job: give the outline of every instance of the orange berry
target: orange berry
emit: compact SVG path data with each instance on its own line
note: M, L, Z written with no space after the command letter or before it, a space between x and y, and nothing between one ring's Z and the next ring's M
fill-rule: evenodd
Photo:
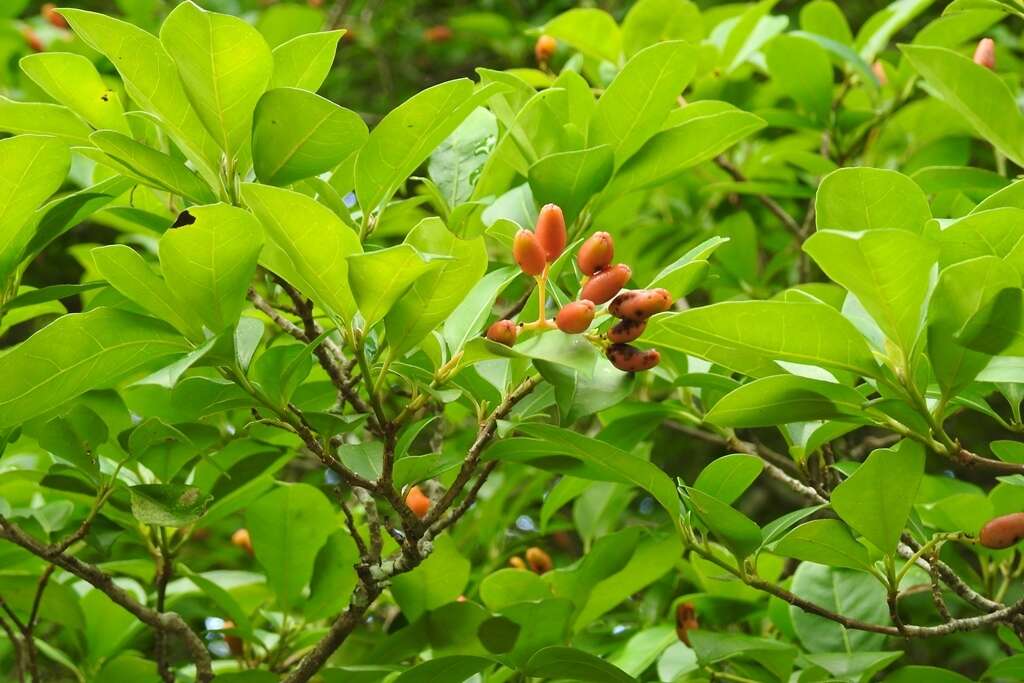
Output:
M427 42L438 43L446 42L452 38L454 34L451 28L445 25L438 25L427 28L424 32L424 37Z
M621 321L609 329L607 335L608 340L615 344L624 344L633 341L641 336L645 329L646 325L645 321L626 319Z
M566 304L558 313L555 320L558 328L563 332L569 334L578 334L587 330L594 319L595 311L594 303L585 299Z
M48 2L41 6L40 11L41 16L49 23L57 28L66 29L68 28L67 20L58 12L56 4Z
M608 267L613 259L614 253L613 239L608 232L596 232L581 245L577 257L577 262L582 273L588 277Z
M25 26L21 32L27 46L32 50L36 52L40 52L45 51L45 46L40 37L31 29Z
M539 276L543 273L546 263L546 257L543 249L535 234L529 230L521 229L516 234L513 244L513 257L524 273L534 276Z
M996 65L995 60L995 44L992 38L984 38L979 41L973 56L973 61L977 64L994 71Z
M601 271L589 279L580 291L580 299L587 299L598 305L605 303L613 298L624 286L631 276L631 271L629 267L623 264L617 264Z
M688 635L688 631L699 628L699 623L696 617L695 606L691 603L680 603L676 609L676 633L680 641L689 646L690 642Z
M551 570L553 566L551 558L545 551L537 547L529 547L526 552L526 561L532 571L538 574L543 574Z
M654 349L642 351L628 344L613 344L606 349L606 356L613 366L624 372L636 372L650 370L660 362L660 353Z
M1024 540L1024 513L1019 512L994 518L984 525L979 534L979 540L984 547L992 549L1004 549L1016 545L1019 541Z
M888 79L883 64L877 60L871 66L872 71L880 85L884 86L888 84Z
M609 304L609 312L613 315L622 319L631 320L645 320L658 313L669 310L673 302L671 294L666 289L659 288L651 290L635 290L620 294Z
M543 250L547 261L552 262L558 258L565 248L567 240L567 232L563 213L560 207L554 204L547 204L540 210L535 229L535 235Z
M426 496L418 486L413 486L409 491L404 502L416 516L421 519L425 517L430 509L431 503L430 499Z
M534 52L537 63L543 65L547 63L555 53L557 48L557 42L554 37L544 34L539 37L535 43Z
M250 534L246 528L238 528L233 534L231 538L232 544L246 551L249 555L253 555L254 552Z
M495 322L489 327L486 333L486 337L490 340L510 347L514 345L517 337L518 329L516 323L510 320L504 319Z
M524 570L527 568L525 562L522 557L516 556L511 556L508 561L508 565L512 568L520 570Z

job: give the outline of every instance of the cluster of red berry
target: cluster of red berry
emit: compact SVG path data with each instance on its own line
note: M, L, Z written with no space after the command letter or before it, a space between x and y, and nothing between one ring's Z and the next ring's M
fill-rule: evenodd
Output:
M611 235L606 232L597 232L582 244L577 255L577 263L583 277L578 299L563 306L553 321L546 320L544 309L544 295L549 265L561 255L566 246L567 234L563 213L557 205L549 204L541 209L534 231L523 229L516 234L513 244L513 256L523 272L537 279L540 299L540 314L536 322L518 325L511 320L499 320L491 325L486 335L490 340L509 346L514 345L520 328L544 330L555 327L567 334L583 334L589 330L597 314L597 307L608 303L607 313L620 320L603 335L587 336L590 340L601 348L614 366L625 372L649 370L659 364L660 356L656 350L641 350L629 344L641 336L645 329L647 319L657 313L669 310L673 302L671 294L665 289L621 291L632 275L630 267L621 263L613 265L614 245Z

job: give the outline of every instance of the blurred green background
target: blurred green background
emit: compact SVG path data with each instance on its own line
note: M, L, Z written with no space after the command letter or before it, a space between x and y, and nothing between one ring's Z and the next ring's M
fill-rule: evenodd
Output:
M574 7L600 7L621 19L633 3L628 0L610 0L603 2L564 0L481 0L474 2L451 0L201 0L197 3L209 9L244 16L258 25L273 45L291 36L327 27L347 29L333 72L320 93L365 115L370 122L418 90L447 79L471 74L474 67L504 68L532 65L533 30L558 13ZM64 5L123 16L155 32L162 16L177 3L173 0L65 0ZM15 25L31 27L47 45L64 37L40 17L40 10L46 3L35 0L0 0L0 17L21 18ZM869 15L888 4L888 0L858 0L840 3L855 30ZM746 4L706 0L696 0L701 9L716 8L707 18L711 21L726 19ZM9 27L0 38L0 57L16 61L19 51L10 48L25 44L20 34ZM809 0L780 0L774 11L794 17ZM922 25L939 13L946 2L937 2L915 22Z

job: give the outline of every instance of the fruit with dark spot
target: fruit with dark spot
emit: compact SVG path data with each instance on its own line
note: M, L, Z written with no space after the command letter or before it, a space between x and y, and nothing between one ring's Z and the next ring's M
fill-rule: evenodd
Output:
M1024 539L1024 512L1018 512L993 518L983 526L979 534L979 540L984 547L992 549L1003 549L1011 547Z
M246 551L249 555L253 555L254 552L250 534L246 528L238 528L233 534L231 538L232 544Z
M490 340L510 347L514 345L517 337L518 329L516 323L507 319L495 321L489 328L486 333L486 337Z
M513 257L524 273L534 276L540 276L544 271L546 264L546 257L543 249L535 234L529 230L521 229L516 234L513 244Z
M994 71L996 65L995 58L995 44L992 38L984 38L979 41L973 56L973 61L977 64Z
M624 372L636 372L650 370L660 362L660 353L655 350L641 350L628 344L613 344L606 349L606 356L613 366Z
M614 254L614 247L611 235L606 232L596 232L583 243L578 251L577 262L581 271L584 275L591 276L607 267L611 264Z
M557 48L557 42L554 37L544 34L539 37L535 44L534 51L535 57L538 64L543 65L548 63L555 53Z
M624 320L645 320L658 313L669 310L673 302L671 294L666 289L659 288L650 290L638 290L622 293L613 300L609 307L609 313Z
M427 514L431 505L431 501L418 486L413 486L407 494L405 500L406 504L415 515L422 520Z
M544 252L546 259L549 263L555 261L561 254L565 248L567 240L567 232L563 213L560 207L554 204L547 204L540 210L535 228L535 235Z
M624 344L635 340L641 336L645 329L646 325L645 321L627 319L621 321L609 329L607 335L608 340L615 344Z
M594 319L595 311L594 303L585 299L566 304L558 313L556 317L556 325L563 332L570 334L579 334L587 330Z
M553 568L553 564L549 555L543 550L537 547L529 547L526 552L526 561L532 571L538 574L543 574L549 571Z
M600 271L589 279L580 291L580 299L587 299L598 305L605 303L615 297L632 275L629 267L623 264L617 264Z

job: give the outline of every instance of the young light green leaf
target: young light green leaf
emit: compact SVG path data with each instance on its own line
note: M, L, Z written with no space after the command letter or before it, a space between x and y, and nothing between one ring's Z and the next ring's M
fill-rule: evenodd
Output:
M548 21L542 29L543 33L564 41L587 56L605 60L618 65L621 55L621 35L619 27L614 18L603 10L592 8L575 8L565 12Z
M348 256L349 281L357 306L365 321L365 329L369 329L385 317L402 295L425 274L443 265L447 259L427 257L410 244L406 243L394 247Z
M43 52L25 56L19 63L22 70L54 100L66 106L85 120L94 128L114 130L126 134L130 132L119 95L105 83L91 61L82 55L71 53Z
M175 64L186 94L206 128L229 158L234 157L250 135L254 108L269 83L274 65L271 50L259 32L244 20L233 16L206 11L189 0L178 5L166 18L160 30L160 41Z
M905 526L924 472L925 456L923 447L917 442L903 440L896 447L875 450L851 476L834 489L830 502L839 517L884 553L893 553Z
M833 419L858 422L865 419L863 406L866 401L858 391L848 386L832 382L791 375L773 375L742 385L719 400L705 416L706 421L721 427L754 427Z
M131 138L114 131L105 130L93 133L89 140L108 157L115 162L118 170L125 170L126 174L144 184L179 195L194 203L211 203L216 201L216 196L206 183L181 162L168 155L137 142Z
M614 159L612 150L607 144L577 151L557 153L543 158L529 168L529 180L535 201L541 205L552 203L561 207L567 225L572 225L588 201L603 189L612 175Z
M462 349L467 342L481 331L500 292L519 276L519 268L505 267L492 271L477 282L447 318L443 328L443 335L450 352L454 353Z
M626 57L631 57L642 49L659 42L680 39L697 45L704 37L704 28L699 8L689 0L639 0L628 11L622 23L622 47Z
M263 242L263 233L257 220L249 213L241 209L222 204L192 207L189 211L195 220L192 224L167 231L160 242L160 263L167 285L185 308L195 311L212 332L217 333L236 323L246 302L245 295L254 272Z
M67 144L78 145L86 145L92 131L86 123L65 106L47 103L15 101L0 95L0 131L17 135L24 134L33 134L53 136L59 138Z
M818 43L804 37L789 35L780 35L771 41L764 50L769 73L782 92L790 97L819 123L825 124L832 110L833 68L829 55Z
M869 18L858 31L854 45L860 56L867 62L872 62L878 53L886 47L893 35L931 5L934 0L895 0Z
M1024 278L1024 237L1020 234L1019 227L1024 221L1024 209L1013 207L999 207L970 214L941 227L936 238L940 248L939 260L940 268L984 256L1000 257Z
M291 39L273 48L273 74L267 89L286 88L298 88L312 92L316 92L324 82L334 62L338 42L345 33L345 29L304 34Z
M860 167L838 169L823 179L816 193L815 204L816 225L818 230L838 230L856 232L877 229L899 229L922 234L927 221L932 218L927 198L919 185L903 174L892 170Z

